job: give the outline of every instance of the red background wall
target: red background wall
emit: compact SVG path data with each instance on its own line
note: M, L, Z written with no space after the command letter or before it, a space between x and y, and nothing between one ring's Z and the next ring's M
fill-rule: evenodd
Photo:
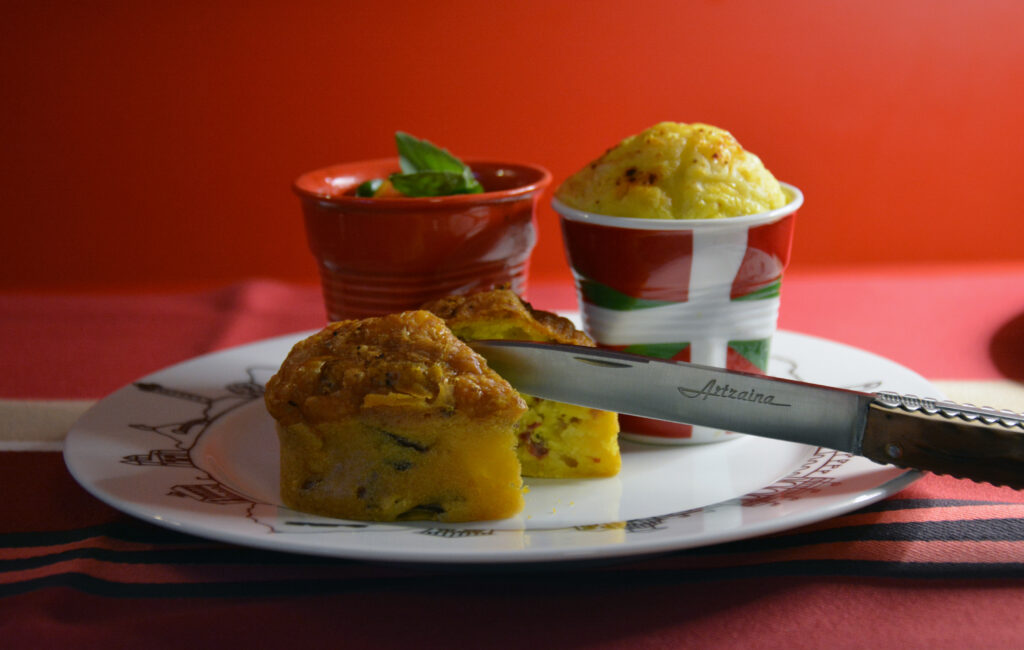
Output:
M0 23L0 208L3 220L0 289L124 289L219 284L256 276L315 282L290 181L304 170L338 162L393 154L392 132L399 128L444 145L460 156L530 161L548 166L557 182L623 137L661 120L704 121L729 129L782 179L800 186L806 195L794 249L794 270L836 265L1024 260L1024 185L1020 160L1024 146L1024 4L1015 0L959 2L781 0L777 2L728 0L546 1L523 2L95 2L5 3ZM534 276L568 277L554 213L544 202Z

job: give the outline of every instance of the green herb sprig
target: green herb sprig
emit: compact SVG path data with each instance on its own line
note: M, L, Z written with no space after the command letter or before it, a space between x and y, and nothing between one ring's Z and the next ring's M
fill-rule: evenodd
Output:
M401 171L390 175L389 180L394 188L403 195L410 197L424 197L462 194L483 193L483 188L474 176L470 168L446 150L438 147L426 140L420 139L398 130L395 135ZM373 196L383 182L379 178L362 183L356 190L356 196Z

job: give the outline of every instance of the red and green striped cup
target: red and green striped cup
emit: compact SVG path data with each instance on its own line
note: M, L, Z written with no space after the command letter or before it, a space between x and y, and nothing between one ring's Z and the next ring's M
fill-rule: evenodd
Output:
M781 208L753 215L714 219L672 220L614 217L576 210L553 198L553 207L560 215L565 250L574 276L585 330L601 347L655 357L756 373L767 372L771 341L777 325L782 275L789 261L796 212L804 199L799 189L783 183L789 202ZM736 437L732 432L621 415L622 437L661 444L685 444L723 441Z

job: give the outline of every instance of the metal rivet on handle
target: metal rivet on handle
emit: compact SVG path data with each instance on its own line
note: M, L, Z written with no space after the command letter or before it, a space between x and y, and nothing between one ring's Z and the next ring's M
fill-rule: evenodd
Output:
M902 448L898 444L894 443L889 443L886 447L886 453L890 458L897 459L902 456Z

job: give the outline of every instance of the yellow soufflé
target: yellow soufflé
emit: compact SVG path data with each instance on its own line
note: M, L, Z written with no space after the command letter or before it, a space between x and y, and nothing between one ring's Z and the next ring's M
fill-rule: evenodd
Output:
M782 207L789 201L785 191L756 155L745 150L729 132L707 124L662 122L638 134L628 137L567 179L556 192L556 198L567 206L583 211L610 216L658 219L702 219L732 217L755 214Z

